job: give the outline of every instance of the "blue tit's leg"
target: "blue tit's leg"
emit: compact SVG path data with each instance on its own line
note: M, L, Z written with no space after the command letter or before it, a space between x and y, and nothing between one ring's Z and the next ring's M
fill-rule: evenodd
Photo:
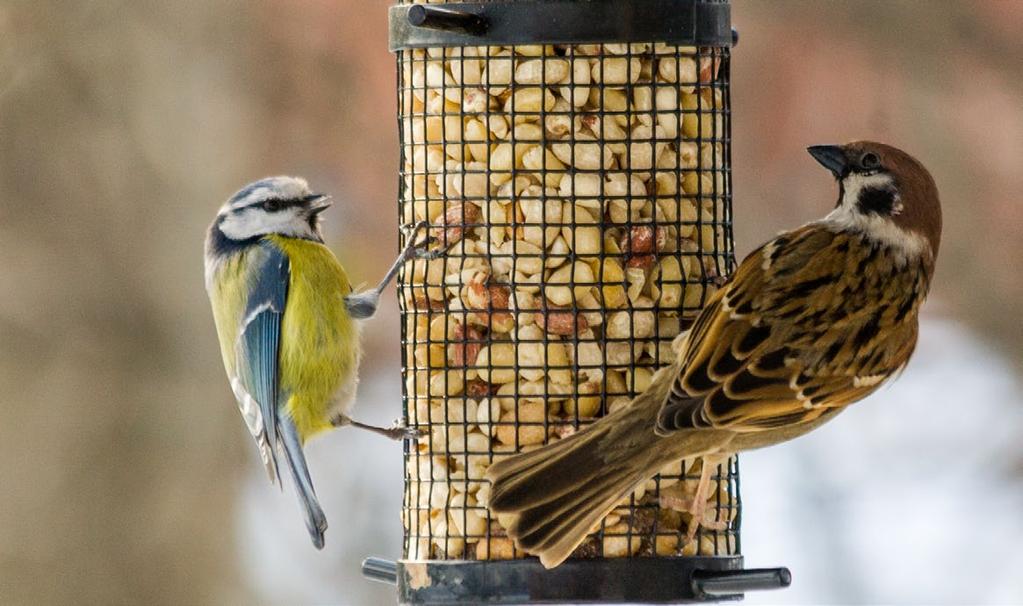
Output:
M332 424L336 427L351 426L376 433L397 441L402 440L418 440L421 436L421 431L407 426L402 421L396 421L390 428L384 428L358 422L345 415L340 415L332 419Z
M327 527L327 521L316 496L309 473L298 433L292 420L286 415L280 415L278 421L279 449L284 455L293 478L296 490L303 506L307 528L316 549L322 549L324 545L324 534Z
M394 278L404 263L412 258L425 259L436 259L444 254L443 250L430 251L426 248L436 240L432 238L426 238L422 243L416 244L416 235L427 226L427 221L422 221L412 226L405 226L402 230L407 232L407 244L401 253L376 288L363 292L346 296L345 301L349 314L355 319L365 319L373 316L377 310L382 292Z

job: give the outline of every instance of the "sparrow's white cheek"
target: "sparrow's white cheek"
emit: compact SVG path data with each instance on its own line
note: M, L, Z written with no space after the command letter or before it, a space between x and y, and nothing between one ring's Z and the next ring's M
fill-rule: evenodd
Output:
M928 246L925 238L915 232L909 232L901 228L889 217L885 217L874 214L862 214L854 204L850 207L842 204L823 219L823 223L829 224L838 231L859 233L900 253L903 260L920 257Z

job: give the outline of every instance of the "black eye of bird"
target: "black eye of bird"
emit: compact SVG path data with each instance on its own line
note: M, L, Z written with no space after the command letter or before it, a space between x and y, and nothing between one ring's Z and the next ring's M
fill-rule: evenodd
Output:
M262 205L263 209L269 212L275 212L281 210L284 206L284 201L279 199L273 198L264 201Z
M879 158L876 154L868 152L862 157L861 162L862 167L866 169L875 169L880 166L880 162Z

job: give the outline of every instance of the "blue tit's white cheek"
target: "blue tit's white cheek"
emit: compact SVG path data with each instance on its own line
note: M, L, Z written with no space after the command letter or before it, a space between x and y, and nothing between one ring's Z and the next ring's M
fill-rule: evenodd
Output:
M245 240L268 232L260 230L265 226L266 222L262 212L255 209L247 208L233 211L226 215L220 224L221 231L229 238L233 240Z
M273 234L302 238L309 238L314 236L313 230L299 208L293 207L274 212L268 212L258 207L250 207L232 212L225 217L220 226L222 232L228 237L234 240L244 240L258 236Z

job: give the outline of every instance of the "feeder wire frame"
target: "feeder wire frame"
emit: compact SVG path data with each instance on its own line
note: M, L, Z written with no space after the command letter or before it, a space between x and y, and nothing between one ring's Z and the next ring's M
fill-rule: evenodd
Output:
M656 214L652 220L634 221L631 211L625 223L612 223L604 210L597 219L602 239L612 229L624 248L620 253L605 252L603 245L598 253L584 256L586 261L597 263L597 280L602 279L607 259L616 259L621 267L651 263L658 267L664 258L676 257L683 264L697 264L700 274L693 279L682 270L680 279L668 282L656 277L656 284L663 297L667 287L675 287L682 293L697 287L701 295L687 306L685 297L680 295L677 309L665 310L656 299L646 307L636 307L631 300L625 309L629 320L628 335L636 335L636 312L651 313L655 319L656 352L669 347L674 334L661 326L666 310L680 317L676 330L684 330L704 305L710 293L735 267L732 229L731 126L729 76L729 49L725 47L659 47L652 43L646 45L626 45L626 53L610 52L609 48L622 45L588 45L595 54L580 54L581 45L569 46L554 45L554 55L533 56L519 53L524 48L512 47L510 56L497 55L492 47L485 47L485 57L468 57L469 47L443 48L444 57L431 56L427 51L397 50L398 125L400 141L399 216L407 218L418 204L426 208L439 205L442 212L431 225L431 233L448 246L476 231L503 227L511 230L540 229L543 245L540 253L521 251L520 240L513 237L510 253L489 251L445 258L439 263L456 263L461 270L470 259L481 258L490 266L496 261L515 266L526 261L551 262L572 264L568 281L557 285L567 286L573 293L591 283L577 281L577 261L584 257L574 253L578 227L584 225L576 221L579 196L564 198L570 211L568 220L548 221L543 211L541 221L523 221L514 215L502 223L482 214L493 201L514 208L519 201L536 200L546 209L549 199L561 197L549 194L543 185L537 195L520 195L501 196L489 185L497 181L516 183L516 176L539 175L542 184L549 176L562 172L562 179L573 179L573 189L580 175L599 175L598 199L602 208L615 201L623 201L627 210L650 201L655 210L662 201L676 206L678 213L674 220L658 220ZM652 372L664 364L664 360L648 359L633 365L624 374L633 373L624 390L613 391L608 384L609 371L622 370L608 363L606 349L609 344L628 343L632 361L644 354L633 337L612 338L598 335L597 340L605 349L599 369L600 389L597 394L580 392L581 383L575 378L591 369L578 366L580 340L578 336L554 337L546 330L539 339L517 339L512 343L516 350L524 344L538 344L548 353L552 344L562 343L573 349L568 364L546 365L542 368L523 367L517 354L513 363L503 366L486 365L486 375L492 380L496 372L513 371L515 390L508 396L517 400L521 397L540 398L548 409L550 402L565 398L576 403L574 412L553 418L548 413L540 422L520 419L520 405L515 404L513 420L489 420L493 426L487 450L471 451L466 442L473 423L467 418L471 402L496 397L497 384L469 379L470 368L467 359L493 343L496 321L512 321L518 327L522 314L570 313L574 319L590 311L579 307L575 296L568 308L556 308L546 299L542 286L539 295L541 310L516 309L514 303L516 289L523 284L516 282L514 270L509 283L488 282L482 285L487 295L487 307L479 309L453 309L447 300L447 287L457 287L459 291L480 286L467 283L462 272L456 284L429 283L415 284L412 278L426 261L412 259L399 275L401 321L402 394L404 418L408 425L424 431L420 443L408 442L404 445L405 468L405 490L403 510L406 534L402 554L404 559L490 559L509 555L492 553L493 539L501 538L503 533L484 505L468 506L469 496L487 480L471 480L468 476L472 457L485 457L488 462L505 453L496 451L494 433L510 427L515 453L521 450L524 431L531 427L542 427L545 444L555 434L577 431L596 419L579 416L579 398L600 397L599 417L607 414L610 399L635 396L637 368ZM653 490L638 501L633 495L619 517L627 525L625 530L611 530L604 520L593 537L587 539L572 557L605 557L604 547L611 541L624 539L630 555L656 555L657 541L678 542L677 555L683 554L683 539L687 526L684 522L669 530L664 527L664 519L673 515L659 507L663 483L682 481L695 484L699 478L699 467L678 467L677 472L655 476ZM724 531L712 531L700 527L696 540L696 555L709 556L737 555L741 553L740 537L741 507L737 458L733 457L718 468L711 481L714 498L713 519L728 521ZM483 72L499 61L512 61L510 93L506 100L507 111L493 107L493 100L488 96L483 111L465 111L466 94L475 94L487 84L467 84L463 77L461 85L443 76L438 83L429 80L430 65L452 63L464 70L467 59L483 61ZM486 160L481 168L453 167L446 153L437 167L425 151L430 147L455 145L454 154L466 154L471 145L486 145L491 160L496 143L510 143L514 154L519 145L542 145L541 166L537 171L516 168L514 161L509 171L494 171ZM574 71L571 67L576 60L594 61L601 74L613 59L627 61L629 82L633 81L634 59L649 59L656 74L647 81L623 85L629 103L621 110L604 109L612 86L596 84L576 84ZM570 102L567 111L549 110L543 101L535 112L515 108L524 99L514 93L519 90L539 87L542 100L551 86L568 87L572 94L586 86L597 86L600 109L585 109ZM426 405L426 419L415 408L423 396L415 394L415 384L424 376L428 379L434 370L429 361L429 355L443 349L444 361L440 370L460 374L452 382L464 385L461 395L426 396L427 400L442 400L439 419L434 417L434 406ZM617 142L608 128L620 118L628 123L624 141L624 167L580 169L576 155L582 148L578 144L599 143L601 151ZM655 151L661 147L675 150L680 161L674 168L658 168L656 152L652 168L632 168L633 155L644 145ZM693 87L696 106L689 108L681 106L669 111L658 109L655 100L660 90L675 90L681 100L683 87ZM656 241L663 233L676 240L669 250L642 253L629 249L651 227ZM426 316L428 325L439 313L453 316L461 334L445 329L443 337L437 340L430 330L419 329L418 316ZM539 60L540 83L527 85L515 84L516 67L529 60ZM542 130L539 139L516 140L516 118L536 118ZM547 85L548 61L569 60L569 80ZM551 253L548 232L556 228L560 234L567 227L573 242L566 253ZM523 370L534 376L541 370L543 392L539 394L519 393ZM439 113L431 114L425 106L428 91L436 91L442 98L459 99L459 110L450 109L448 103L439 103ZM673 58L676 68L676 83L657 82L656 65ZM552 393L552 373L571 372L571 393ZM468 117L478 119L487 128L485 140L467 140L466 126ZM546 128L550 118L567 118L569 126L566 138L555 138ZM675 136L658 136L658 118L666 114L673 116L678 127ZM497 139L488 128L495 116L508 116L507 140ZM663 195L656 192L657 176L663 174L675 177L677 192ZM620 195L606 190L611 173L625 173L626 191ZM442 459L454 469L464 469L464 477L456 478L449 472L435 478L433 460ZM638 110L632 102L635 91L645 87L650 91L651 108ZM439 118L439 139L433 140L437 134L409 126L419 119L425 124L428 118ZM638 173L650 173L647 191L641 194L632 192L632 177ZM596 141L579 138L575 126L578 119L597 126L593 130ZM568 162L552 162L551 148L560 143L569 143ZM485 192L480 196L467 196L467 179L478 179L482 175ZM693 60L698 68L695 80L685 82L681 70L684 60ZM483 532L469 534L469 512L474 512L485 521ZM682 167L682 147L692 150L695 143L695 167ZM637 138L633 134L645 114L648 118L650 137ZM695 220L682 220L682 209L689 199L695 201ZM702 82L699 67L708 64L717 68L713 78ZM496 308L494 289L505 290L509 304ZM409 77L420 66L427 79L419 84ZM685 250L683 232L692 234L695 250ZM457 492L465 496L459 507L451 507L450 498ZM434 494L444 494L443 506L435 507L431 501ZM444 374L439 384L446 395L451 375ZM418 92L425 107L415 112L411 111ZM697 125L695 137L685 135L694 117ZM416 352L424 344L428 360L417 360ZM456 537L449 526L461 522L461 537ZM462 359L463 366L457 369L450 366L451 357ZM431 194L428 180L436 180L439 192ZM604 328L613 310L602 309ZM720 96L720 109L707 99L708 94L712 102L716 94ZM710 166L705 165L704 149L709 150ZM486 541L486 550L480 554L477 545ZM416 192L418 183L426 183L423 193ZM428 553L422 553L423 540L428 542ZM629 284L623 281L615 285L627 290ZM461 208L455 216L449 216L451 208ZM428 495L426 507L422 505L424 489ZM468 210L475 202L480 204L479 210ZM466 445L451 449L452 441ZM599 280L595 286L599 289L607 285ZM457 124L458 132L451 132L451 124ZM706 187L705 178L708 174L711 187ZM436 288L444 293L438 301ZM647 49L633 52L634 46ZM447 408L460 405L460 411ZM517 551L513 557L525 556ZM424 156L429 164L422 165ZM702 549L709 543L711 550ZM685 188L695 182L695 188ZM424 479L424 470L430 471Z

